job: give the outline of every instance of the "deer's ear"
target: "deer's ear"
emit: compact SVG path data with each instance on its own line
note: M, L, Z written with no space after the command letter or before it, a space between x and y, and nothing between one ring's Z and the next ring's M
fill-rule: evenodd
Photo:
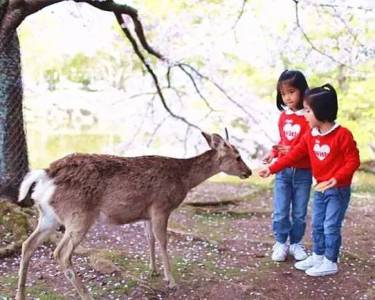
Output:
M212 134L211 139L211 147L212 149L219 150L224 146L225 142L221 136L217 134Z
M217 134L213 134L211 135L204 132L202 132L202 134L205 138L211 149L218 150L219 150L220 146L221 148L225 142L224 141L221 137L221 136Z
M202 131L201 133L206 140L209 146L211 147L211 135Z

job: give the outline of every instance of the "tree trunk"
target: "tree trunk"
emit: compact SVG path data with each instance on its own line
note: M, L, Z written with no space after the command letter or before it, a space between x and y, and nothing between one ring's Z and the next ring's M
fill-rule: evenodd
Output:
M16 32L13 32L10 38L0 40L0 198L4 197L12 201L16 201L18 192L19 185L28 170L28 160L26 143L23 120L22 102L23 94L23 90L21 74L20 55L19 40ZM5 7L0 7L0 25L2 23Z

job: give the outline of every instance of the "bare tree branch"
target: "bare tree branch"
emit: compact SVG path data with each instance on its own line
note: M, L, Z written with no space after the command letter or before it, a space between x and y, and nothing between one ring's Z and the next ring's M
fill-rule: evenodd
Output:
M76 2L85 2L99 9L115 13L116 17L120 25L123 29L123 26L127 27L126 23L122 17L120 18L117 17L123 14L130 16L134 24L136 34L140 42L143 47L148 53L153 55L159 59L164 60L163 56L151 47L148 43L144 34L143 26L139 19L137 10L130 6L123 4L119 4L110 0L103 1L87 0L73 0Z
M116 18L128 40L129 40L132 45L134 51L145 67L153 79L158 94L164 108L171 116L185 123L194 128L199 129L198 126L188 121L187 119L172 112L167 104L161 88L160 87L158 78L150 65L145 58L138 46L137 42L128 29L123 18L122 13L130 16L134 24L136 34L141 44L147 52L161 60L165 60L161 55L149 45L145 37L142 25L138 18L138 11L128 5L115 3L111 0L103 1L75 0L75 2L84 2L104 11L114 12ZM20 0L11 0L9 3L8 8L2 21L0 29L0 44L4 45L8 37L13 36L9 33L16 31L15 30L27 16L43 8L61 1L62 0L28 0L24 1Z
M199 96L204 102L208 108L211 112L215 111L215 110L210 104L207 99L202 93L197 85L197 84L192 74L187 71L184 67L183 65L179 64L175 65L182 70L188 77L193 85L194 88L196 92ZM170 86L170 77L171 71L174 66L170 66L168 69L167 76L168 86Z
M239 13L232 27L232 29L234 29L238 26L237 25L242 17L245 11L246 3L247 5L247 0L242 0L242 5Z
M32 14L40 10L45 7L52 5L59 2L64 0L7 0L7 8L4 16L1 21L0 30L0 44L5 39L9 38L16 29L27 16Z
M342 65L351 69L353 68L344 63L336 59L336 58L329 54L323 51L316 46L309 37L301 24L299 16L299 0L291 0L293 1L295 5L295 9L296 23L301 32L305 39L314 51L315 51L328 58L332 61L340 65Z
M328 11L332 10L334 12L329 14L333 15L331 16L335 18L336 18L343 24L346 29L346 30L353 39L353 43L357 43L360 47L365 48L365 45L360 42L358 38L358 34L355 33L344 18L341 16L337 9L337 6L330 5L319 5L319 7L324 7L331 8L326 10Z
M168 113L175 118L182 121L187 124L199 130L201 129L196 125L190 122L185 118L176 114L173 112L171 110L168 106L165 99L164 95L160 86L158 78L150 65L146 60L139 48L137 42L134 38L129 30L125 25L124 27L124 22L121 14L115 13L117 21L118 21L121 26L122 29L127 38L130 42L132 46L134 51L145 67L151 76L153 80L158 94L163 106Z
M370 12L375 10L375 8L370 7L358 6L345 5L339 4L340 5L330 4L317 4L322 7L339 8L352 9L361 10L365 11Z
M150 138L146 145L146 147L149 147L153 141L154 138L157 132L165 122L167 119L165 116L157 125L154 129L152 133L151 134ZM189 125L188 127L190 127Z
M259 123L257 119L249 112L247 111L245 107L228 94L224 88L216 82L207 76L198 71L197 69L188 64L182 63L180 63L176 66L181 66L185 67L195 74L199 77L207 81L216 87L216 89L220 91L225 97L228 100L232 103L244 113L255 124ZM270 136L269 136L267 132L264 132L265 136L271 140L273 140L274 139Z

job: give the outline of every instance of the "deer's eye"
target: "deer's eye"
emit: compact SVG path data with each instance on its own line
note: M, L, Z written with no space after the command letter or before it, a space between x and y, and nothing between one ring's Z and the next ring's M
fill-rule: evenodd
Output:
M236 159L237 161L241 161L241 157L239 155Z

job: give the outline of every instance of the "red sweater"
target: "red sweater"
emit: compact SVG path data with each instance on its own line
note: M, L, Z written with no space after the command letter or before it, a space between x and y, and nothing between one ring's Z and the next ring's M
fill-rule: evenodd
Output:
M351 185L352 178L355 171L360 166L359 152L357 148L351 132L347 129L336 124L332 129L324 134L320 134L316 128L312 129L304 135L299 144L295 147L285 156L277 160L270 168L271 173L275 173L285 168L290 166L296 161L298 161L302 158L309 157L311 162L313 176L314 176L318 183L333 178L337 179L337 187L343 187Z
M309 130L309 126L303 114L302 110L295 112L288 110L282 112L279 118L278 125L279 130L280 138L278 145L287 145L291 146L291 150L299 143L305 133ZM308 169L310 168L310 162L308 156L300 158L302 159L294 161L289 167ZM281 154L275 149L272 150L274 156L279 158L285 156L285 154Z

